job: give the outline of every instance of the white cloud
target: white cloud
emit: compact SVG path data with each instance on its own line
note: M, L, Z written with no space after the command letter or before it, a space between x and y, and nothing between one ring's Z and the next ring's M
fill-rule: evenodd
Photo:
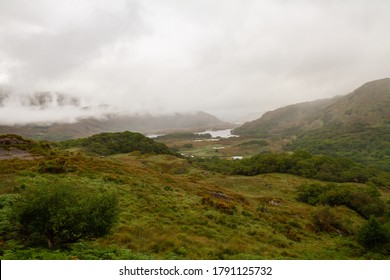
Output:
M62 1L56 0L20 1L2 0L0 6L0 83L10 86L15 92L26 93L43 90L58 91L80 96L95 107L102 103L108 104L117 111L161 113L165 112L205 110L224 119L232 120L252 112L261 112L292 103L327 97L348 92L367 81L390 76L388 61L390 45L389 26L390 2L385 0L365 1L361 0L331 1L309 0L285 1L258 0L234 1L179 0L109 1ZM1 119L12 119L11 115L1 114Z

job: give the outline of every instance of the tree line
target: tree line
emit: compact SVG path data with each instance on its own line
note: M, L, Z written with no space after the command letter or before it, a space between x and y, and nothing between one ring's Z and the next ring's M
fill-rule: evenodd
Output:
M221 159L217 157L209 158L196 158L190 159L193 163L206 169L213 171L231 175L238 175L253 176L264 173L284 173L301 176L307 178L317 179L325 181L340 182L349 182L366 183L371 182L377 185L384 185L390 183L388 180L380 171L373 167L366 167L347 158L334 157L323 155L314 155L308 152L301 150L289 153L266 153L260 154L241 160L231 160Z

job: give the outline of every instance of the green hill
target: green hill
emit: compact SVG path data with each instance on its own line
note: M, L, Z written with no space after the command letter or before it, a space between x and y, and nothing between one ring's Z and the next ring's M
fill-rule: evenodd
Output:
M339 96L331 99L309 102L287 106L265 114L259 119L245 124L234 130L234 133L244 136L259 138L283 138L287 144L284 149L290 150L303 149L313 153L335 156L347 157L362 163L376 166L385 171L390 171L390 78L370 82L365 84L346 96Z
M289 136L293 136L303 132L320 129L335 128L342 129L353 132L354 130L365 127L381 127L390 125L390 78L373 81L365 84L346 96L339 96L329 99L308 102L291 105L266 113L260 118L254 121L243 124L241 127L235 129L234 133L245 136L255 136L266 137L274 135ZM336 129L334 132L339 133Z
M105 156L110 155L124 153L128 153L136 151L143 153L171 154L169 148L165 145L147 137L140 133L125 131L126 132L108 133L102 133L91 136L87 138L82 138L74 140L69 140L61 142L58 145L64 148L82 148L87 152Z
M294 135L300 132L320 127L321 124L310 120L318 111L322 110L340 99L340 97L336 97L334 98L302 103L291 105L268 112L258 119L244 124L238 128L234 129L233 133L241 136L258 137L285 136L289 136Z
M104 157L87 155L82 148L72 152L49 146L42 147L46 151L39 157L24 159L17 158L0 160L0 259L384 259L388 258L388 240L383 237L375 247L369 237L370 225L374 224L379 231L388 232L388 203L390 196L388 189L357 183L329 183L288 174L274 173L274 169L254 176L231 175L198 165L186 159L167 154L116 153L129 144L129 139L133 137L143 139L137 134L127 132L122 134L102 134L82 140L80 147L103 146L113 155ZM33 213L32 217L54 213L55 231L61 231L65 241L70 234L66 227L76 228L75 233L87 231L93 238L76 238L63 245L59 243L49 246L42 236L48 233L36 231L33 235L26 235L24 220L17 219L19 206L29 206L29 201L38 201L30 209L45 209L49 203L53 212ZM118 199L118 217L105 222L108 213L102 212L112 201L112 194ZM78 206L83 207L84 202L88 211L92 211L96 224L82 218L85 224L78 224L77 215L83 215ZM44 202L28 199L34 194L46 195ZM268 159L254 158L254 164L261 164L266 169ZM288 158L281 156L272 159L279 167ZM43 224L38 220L34 227L44 226L50 228L50 224ZM103 232L97 232L94 224L105 227ZM328 165L320 168L330 168L334 162L328 159ZM371 214L375 216L371 222L366 219ZM111 229L107 230L113 220L117 221ZM124 146L112 145L123 140ZM66 197L55 195L62 192ZM301 154L302 159L308 154ZM73 217L69 220L62 217Z

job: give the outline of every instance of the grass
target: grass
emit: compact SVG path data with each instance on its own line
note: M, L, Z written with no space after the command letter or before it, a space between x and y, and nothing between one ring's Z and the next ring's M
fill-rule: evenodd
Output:
M60 174L38 173L37 166L46 158L27 162L22 160L0 161L0 194L13 194L16 188L43 185L49 182L67 183L85 188L104 188L116 190L120 196L120 214L119 221L110 235L91 241L84 241L61 250L55 251L44 248L30 248L19 242L4 237L0 245L1 259L257 259L353 259L364 258L364 251L356 242L353 236L341 236L337 233L315 232L311 220L311 216L316 207L301 203L296 200L295 188L301 184L316 181L285 174L264 174L252 177L219 175L196 168L189 164L187 160L169 155L142 155L137 153L116 155L104 158L83 156L79 154L68 153L63 155L68 165L74 167L71 172ZM335 209L339 218L353 231L359 228L365 220L351 210L343 206Z
M176 139L172 138L162 139L158 139L158 141L167 145L167 146L176 150L180 153L186 156L207 157L211 157L216 156L222 158L231 158L234 156L242 156L246 157L268 151L281 151L281 145L280 141L274 141L269 145L265 145L257 140L246 138L230 137L232 138L210 139L195 140L185 139ZM190 148L186 147L189 143L193 146Z

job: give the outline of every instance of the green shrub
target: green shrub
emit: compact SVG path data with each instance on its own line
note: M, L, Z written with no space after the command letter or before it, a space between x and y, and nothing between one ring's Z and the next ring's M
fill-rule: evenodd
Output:
M380 224L380 222L373 216L371 216L369 220L365 223L358 233L358 242L368 250L375 249L379 248L380 246L385 245L389 242L390 242L389 237L389 235L384 226Z
M61 174L66 172L65 166L65 162L61 160L55 159L57 160L47 160L40 162L40 164L38 166L38 170L41 174L42 173Z
M266 140L260 139L262 140L252 140L245 142L242 143L237 146L240 146L244 147L249 146L258 146L262 147L270 145L269 144Z
M316 209L312 215L311 218L312 223L316 231L333 232L339 232L340 224L333 211L330 207L321 207L317 209Z
M1 239L5 240L12 237L16 231L16 227L12 220L12 206L15 200L16 199L14 194L6 194L1 196L0 197L0 235Z
M352 182L365 183L372 178L377 178L378 169L366 170L363 166L345 158L337 158L321 155L313 155L304 151L298 150L292 154L282 153L278 154L270 153L263 153L238 161L234 161L211 158L205 159L194 159L192 160L206 169L232 175L238 175L253 176L264 173L271 173L275 172L291 174L325 181L336 182Z
M59 185L57 186L44 186L32 188L20 193L20 197L14 204L13 209L20 227L20 232L22 236L29 237L31 241L41 241L46 240L49 247L60 246L78 241L83 238L92 238L104 236L109 233L111 228L116 220L118 215L118 200L115 194L109 192L93 190L85 190L71 186L65 185Z
M363 217L368 218L372 215L379 216L383 216L386 209L385 203L380 198L380 193L375 187L369 186L342 185L334 184L328 184L324 186L317 184L303 184L297 188L297 200L303 202L313 205L319 204L333 206L339 206L343 205L355 211Z
M316 183L312 183L312 184L305 185L307 184L300 185L297 189L297 200L303 202L313 205L319 204L320 200L320 196L326 191L325 187L321 185Z
M82 139L64 141L58 144L59 146L64 148L81 147L91 153L105 156L122 153L128 153L136 151L143 153L170 154L172 153L165 144L159 143L139 133L124 131L126 132L108 133L102 133L90 136L90 137Z

